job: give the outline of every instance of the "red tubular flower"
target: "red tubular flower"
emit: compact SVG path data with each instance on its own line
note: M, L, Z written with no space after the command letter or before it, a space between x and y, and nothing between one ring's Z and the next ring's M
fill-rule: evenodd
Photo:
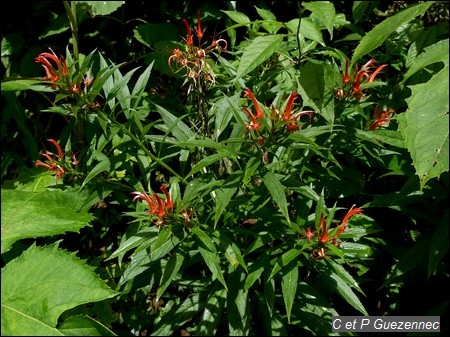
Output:
M244 90L244 97L249 97L252 101L255 107L256 111L256 119L260 119L264 117L264 113L261 108L253 93L250 89L248 89L248 88Z
M298 93L294 92L295 93L291 93L291 94L289 97L284 114L284 120L287 121L291 120L291 114L293 109L292 109L294 101L298 98Z
M64 173L65 173L64 168L59 165L52 156L55 154L51 153L45 153L41 155L46 159L46 162L42 162L41 160L37 160L35 163L36 168L37 167L42 167L47 168L48 171L54 171L56 175L57 179L63 178L62 177ZM57 150L57 156L60 161L64 158L64 154L59 144L53 139L48 139L48 141L52 143L55 147Z
M187 37L186 44L190 46L193 45L193 39L191 31L191 29L187 20L185 19L182 20L186 28L187 33Z
M64 57L61 56L60 59L53 53L44 52L40 54L35 58L35 62L41 63L45 70L47 75L46 79L54 82L58 82L59 76L68 77L68 67ZM54 62L56 69L53 66L50 61Z
M202 30L201 25L200 10L198 10L197 19L197 32L196 32L198 40L199 46L200 48L201 40L202 38L205 30Z
M392 109L385 112L381 111L377 111L374 113L374 117L375 121L370 125L368 129L370 130L374 130L383 125L384 124L389 124L391 120L390 119L388 116L396 112Z
M173 209L173 204L171 200L170 196L165 186L164 185L160 187L166 198L165 202L155 193L149 195L144 192L135 191L130 193L135 195L133 201L140 199L146 201L150 209L149 213L156 215L160 218L163 218L167 213Z
M310 239L313 239L315 233L316 233L315 231L311 231L311 228L309 227L308 226L305 232L304 230L304 238L306 238L308 242L312 240Z
M353 216L357 214L361 214L363 213L363 209L359 208L354 208L355 206L354 204L349 210L342 220L341 223L338 228L336 233L336 237L341 233L345 231L348 220Z
M327 236L327 229L326 220L323 213L322 213L319 224L319 226L321 230L319 238L319 242L321 243L325 243L331 240L333 238Z
M250 118L252 122L248 122L246 125L247 130L253 129L255 131L259 131L260 127L260 123L257 120L257 118L248 108L244 107L243 109Z
M57 156L59 159L63 159L64 158L64 154L59 144L53 139L47 139L47 141L51 142L55 147L57 150Z
M346 84L352 80L350 79L348 71L349 61L347 57L346 60L345 73L342 79L342 81L345 85Z
M373 82L378 73L386 67L388 66L388 64L384 64L380 66L379 66L371 75L368 81L368 83Z

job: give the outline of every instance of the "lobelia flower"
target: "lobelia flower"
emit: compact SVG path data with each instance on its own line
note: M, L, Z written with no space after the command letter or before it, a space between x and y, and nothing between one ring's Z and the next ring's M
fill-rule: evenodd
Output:
M337 237L343 232L345 231L348 220L353 216L357 214L361 214L363 213L363 209L359 208L355 208L355 205L353 205L346 214L342 220L340 225L338 227L337 231L335 235Z
M395 111L391 109L392 110L384 111L376 110L374 113L374 121L368 128L368 130L374 130L384 125L389 124L391 120L389 117L391 114L395 113Z
M135 191L130 193L135 195L133 201L140 199L146 201L150 209L149 213L156 215L160 218L163 218L166 214L172 210L174 206L172 202L169 194L165 186L163 184L160 188L162 192L163 192L165 196L165 200L163 200L155 193L149 195L144 192Z
M47 160L44 162L38 159L35 163L35 167L42 167L47 168L48 171L54 171L56 175L56 179L58 179L62 178L63 174L65 173L64 168L59 165L57 160L63 160L64 158L64 154L59 144L53 139L48 139L48 141L52 143L55 147L57 151L57 155L55 156L59 159L55 160L54 158L55 154L48 152L41 155Z
M64 57L62 55L59 59L53 51L51 53L45 52L40 54L35 58L35 62L41 63L45 70L47 75L45 79L54 82L58 82L60 79L60 77L68 77L68 67ZM51 60L54 64L54 65L50 62Z
M299 129L299 127L297 123L297 120L303 115L308 115L311 122L311 120L312 116L314 112L315 111L302 111L292 115L294 101L298 98L298 93L291 93L288 100L283 116L284 121L288 122L287 127L287 131L289 132L293 132Z
M311 228L309 227L308 226L305 232L304 230L304 238L306 238L308 242L312 240L314 237L316 232L315 231L311 231Z
M261 124L257 121L262 119L265 115L263 111L251 90L247 88L243 91L244 93L244 98L250 98L252 101L256 111L256 115L254 115L250 109L244 107L243 109L250 118L252 122L248 122L246 125L247 130L253 129L255 131L259 131Z

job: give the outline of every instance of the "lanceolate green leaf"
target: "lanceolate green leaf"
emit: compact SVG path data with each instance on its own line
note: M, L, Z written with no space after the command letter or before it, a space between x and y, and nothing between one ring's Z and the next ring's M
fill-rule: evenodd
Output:
M263 181L265 185L270 193L273 199L278 206L281 212L286 218L289 222L289 217L288 213L287 202L285 194L284 187L279 180L276 175L268 171L263 177Z
M424 13L433 3L433 1L429 1L413 6L411 6L396 14L388 18L376 26L362 38L355 50L351 60L352 64L356 63L359 59L381 45L396 29L415 17Z
M164 270L160 286L158 288L156 301L159 301L160 298L178 272L183 263L185 255L179 253L176 251L172 254L171 254L167 263Z
M290 322L291 311L294 303L299 279L299 274L298 267L295 261L292 261L288 267L287 272L283 275L281 284L282 288L283 297L286 309L287 314L288 322Z
M88 213L79 211L73 206L78 204L78 193L71 191L64 191L60 190L35 192L15 190L1 190L1 228L2 232L1 241L1 252L3 253L10 249L11 245L18 240L46 236L50 236L67 232L77 232L88 224L94 217Z
M411 96L407 99L408 109L405 113L397 116L399 123L399 129L404 136L406 147L411 155L416 172L420 180L421 190L429 180L438 176L449 169L449 109L448 94L449 80L448 65L431 78L428 82L411 86Z
M2 271L1 284L1 305L2 335L23 335L34 336L46 333L57 335L55 328L59 317L64 311L82 304L99 301L116 296L118 293L112 290L95 274L94 269L71 253L62 250L55 246L39 247L33 245L19 257L7 264Z
M254 39L246 48L240 60L240 62L235 79L235 82L243 76L247 74L263 63L267 59L274 53L279 51L281 47L282 43L282 35L268 35L266 36L259 36Z

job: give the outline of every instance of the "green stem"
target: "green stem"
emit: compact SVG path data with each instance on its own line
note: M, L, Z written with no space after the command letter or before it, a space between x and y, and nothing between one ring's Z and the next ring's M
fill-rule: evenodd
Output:
M125 134L126 134L154 161L166 169L180 180L183 184L187 185L187 181L177 173L168 165L149 151L139 139L125 127L118 123L117 124Z
M72 40L73 50L75 62L75 68L78 73L79 70L79 60L78 39L78 28L76 18L76 4L73 0L69 5L69 1L63 1L64 6L68 17L70 26L72 33Z

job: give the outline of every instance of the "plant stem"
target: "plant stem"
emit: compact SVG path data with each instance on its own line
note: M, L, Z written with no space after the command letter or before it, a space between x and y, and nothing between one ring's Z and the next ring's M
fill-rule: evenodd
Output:
M79 69L79 60L78 39L78 28L76 18L76 4L73 0L69 5L69 1L63 1L64 6L68 17L70 26L72 33L72 40L73 50L75 62L75 68L77 72Z

